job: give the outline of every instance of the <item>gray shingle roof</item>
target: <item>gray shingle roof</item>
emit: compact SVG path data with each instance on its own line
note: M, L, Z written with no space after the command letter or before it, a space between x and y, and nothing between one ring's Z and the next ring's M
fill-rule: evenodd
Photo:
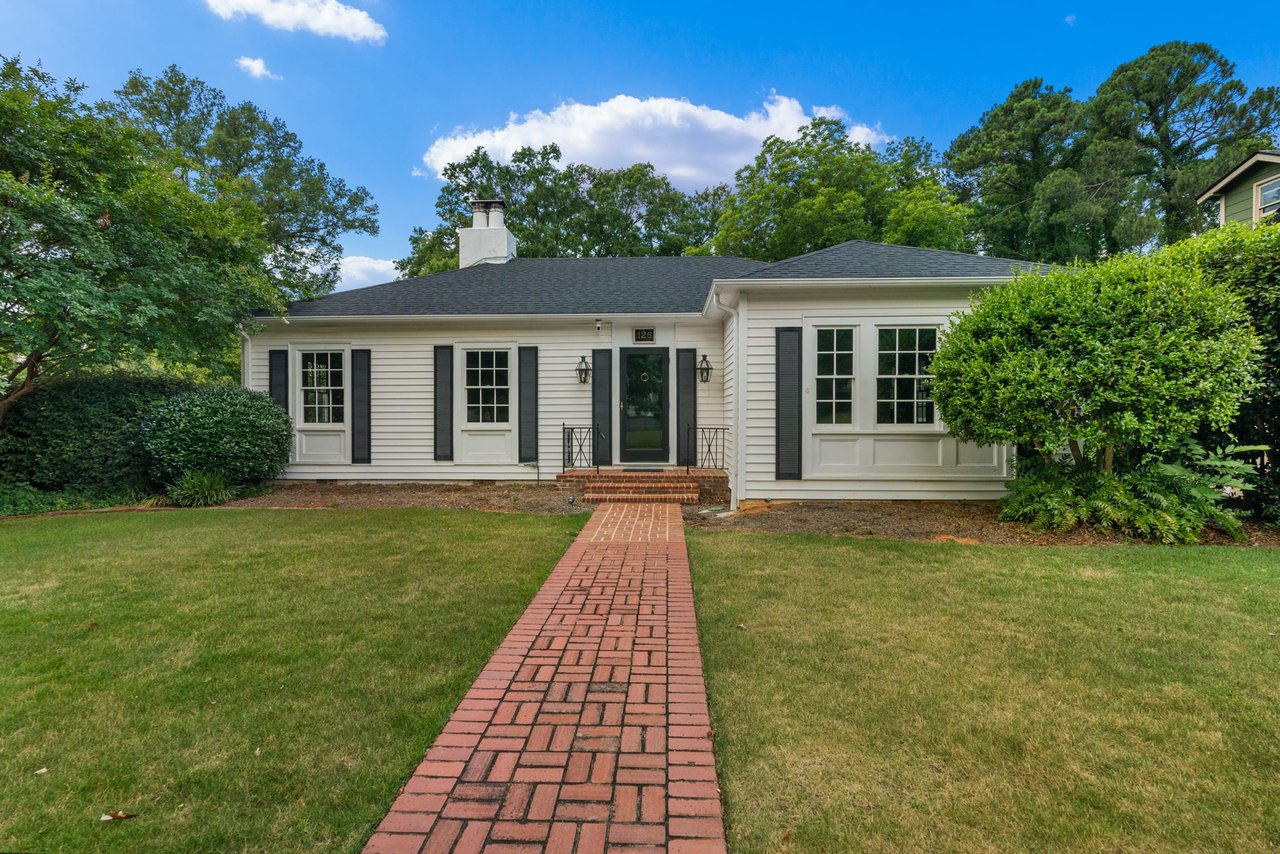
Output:
M516 258L504 264L487 264L337 293L311 301L295 303L288 310L289 317L652 314L663 313L701 313L714 278L737 278L764 266L759 262L733 257L694 256L685 257L591 258Z
M746 274L743 278L754 279L888 278L999 277L1011 275L1011 270L1041 270L1044 266L1022 261L947 251L878 243L860 240L850 241L778 262Z

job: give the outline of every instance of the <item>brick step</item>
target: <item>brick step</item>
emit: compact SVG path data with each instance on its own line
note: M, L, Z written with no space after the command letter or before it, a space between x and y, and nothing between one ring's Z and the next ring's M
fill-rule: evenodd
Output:
M700 500L697 492L623 493L599 493L588 491L583 494L583 501L596 504L605 503L662 503L695 504Z
M696 491L699 485L697 481L687 480L664 482L619 481L610 480L586 481L585 488L592 491L618 490L623 491L647 491L656 489L670 491Z

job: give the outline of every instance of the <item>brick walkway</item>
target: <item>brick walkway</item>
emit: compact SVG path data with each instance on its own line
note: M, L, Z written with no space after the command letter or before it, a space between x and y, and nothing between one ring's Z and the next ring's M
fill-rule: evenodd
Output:
M620 851L724 852L725 846L687 552L678 505L607 504L600 505L467 694L367 844L365 852L583 852Z

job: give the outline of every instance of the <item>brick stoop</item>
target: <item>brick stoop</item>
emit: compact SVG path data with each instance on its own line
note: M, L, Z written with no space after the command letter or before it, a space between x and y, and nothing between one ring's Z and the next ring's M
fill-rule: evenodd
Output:
M691 504L729 501L728 475L720 469L695 469L687 472L683 468L648 471L627 471L617 468L603 468L598 471L591 469L572 469L557 475L557 483L563 487L582 486L584 501L592 503L668 503Z

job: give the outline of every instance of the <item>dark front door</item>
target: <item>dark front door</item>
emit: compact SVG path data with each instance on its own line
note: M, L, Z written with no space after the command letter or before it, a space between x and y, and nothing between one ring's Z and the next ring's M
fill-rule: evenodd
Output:
M666 462L670 458L668 433L669 411L669 353L665 350L621 348L620 383L621 435L620 456L621 462Z

